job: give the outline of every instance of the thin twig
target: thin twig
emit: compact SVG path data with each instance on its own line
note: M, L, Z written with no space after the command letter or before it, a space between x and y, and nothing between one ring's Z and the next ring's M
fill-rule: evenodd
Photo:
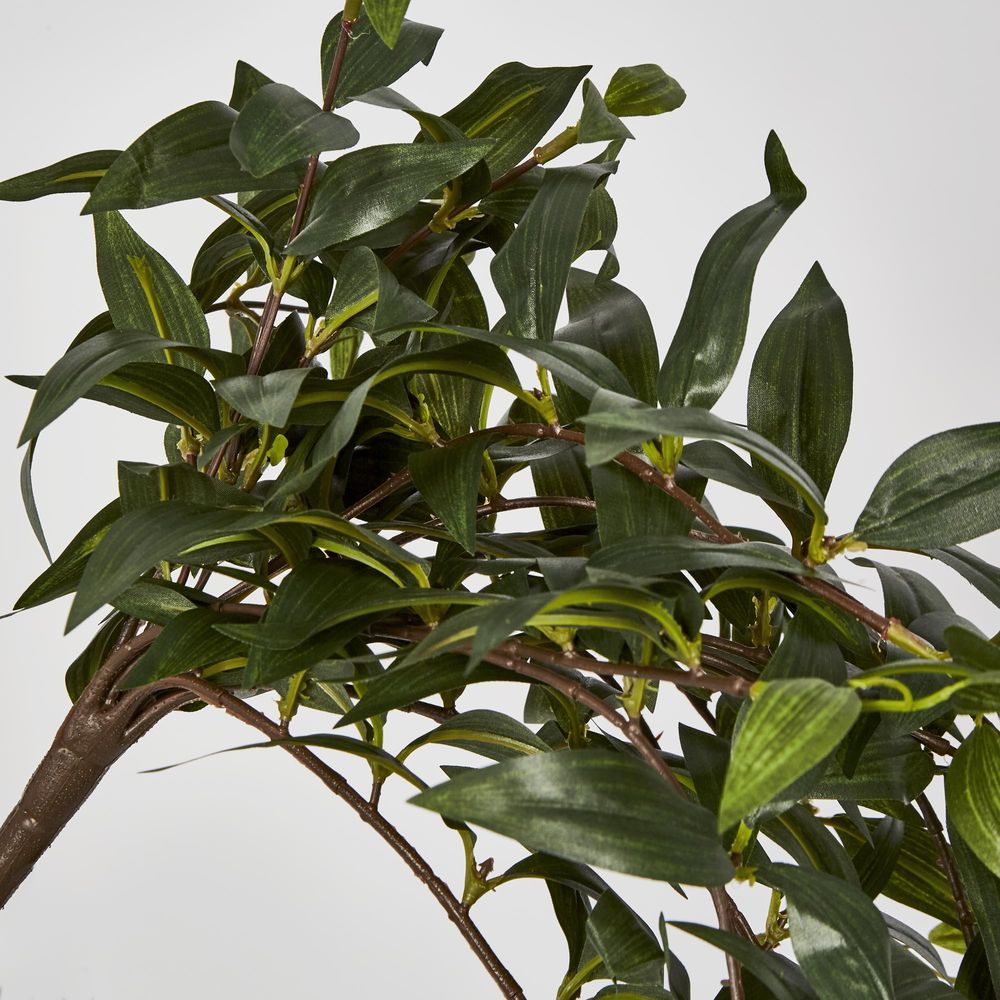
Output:
M723 887L712 887L709 891L715 908L720 929L731 933L735 932L732 910L733 904L731 899ZM726 957L731 1000L745 1000L745 993L742 978L742 971L740 962L727 950Z
M950 846L947 842L941 822L925 794L921 793L914 801L935 844L940 862L948 881L949 887L956 904L956 908L960 926L966 945L971 946L976 933L974 917L958 872Z

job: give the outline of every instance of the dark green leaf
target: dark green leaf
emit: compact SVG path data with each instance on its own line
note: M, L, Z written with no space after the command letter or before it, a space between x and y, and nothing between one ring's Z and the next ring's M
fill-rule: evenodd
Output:
M640 876L695 885L721 885L732 876L731 864L715 835L712 815L706 810L677 796L647 765L625 755L596 751L545 753L505 762L463 775L423 793L412 801L446 816L489 828L561 857Z
M891 961L894 1000L961 1000L963 995L953 989L921 961L899 946L894 946L892 950Z
M165 203L211 195L278 187L296 187L301 173L297 168L288 167L264 178L255 178L243 170L229 147L229 135L238 113L225 104L210 101L196 104L175 113L147 130L116 159L94 189L83 210L85 214L120 209L146 208Z
M889 937L884 921L869 899L858 889L832 876L784 864L774 864L759 873L760 880L783 892L787 896L792 947L807 977L821 1000L842 1000L848 996L864 1000L893 1000Z
M358 142L358 132L349 121L337 115L327 112L292 87L270 82L257 90L242 109L230 135L230 149L241 165L255 177L262 177L305 157L324 151L350 148Z
M365 12L351 29L352 39L347 49L337 91L336 103L338 107L350 102L353 98L377 88L391 84L419 62L429 63L442 33L440 28L407 20L403 20L394 46L390 48L372 27ZM342 15L338 13L327 26L323 36L321 48L321 90L327 87L341 28Z
M812 511L822 514L823 506L822 494L806 472L770 442L756 434L692 405L664 407L660 409L644 408L626 408L620 405L615 409L602 409L582 418L587 428L587 456L589 464L595 465L612 460L621 452L648 439L657 439L662 435L703 438L724 442L746 450L771 468L794 487ZM596 403L607 397L597 397Z
M852 690L833 686L817 677L763 682L735 738L719 811L719 828L722 832L777 795L799 777L830 754L847 734L861 710L861 702Z
M516 336L552 341L584 210L594 185L614 169L608 164L584 164L579 166L549 170L542 186L515 232L491 263L491 274L507 311L507 323Z
M996 606L1000 606L1000 569L958 546L953 546L948 548L927 550L926 554L935 559L940 560L957 572Z
M875 488L856 524L853 534L870 545L887 548L944 548L1000 529L1000 422L964 427L932 435L910 448L892 463Z
M98 273L114 327L120 330L143 330L158 333L161 337L203 348L211 346L208 325L200 306L189 288L166 260L142 239L117 211L95 214L94 221ZM154 311L138 277L136 267L144 269L156 307ZM183 356L178 360L187 367L198 368L197 361Z
M90 192L120 154L119 150L100 150L75 155L43 168L11 178L0 183L0 201L27 201L53 194L68 192Z
M965 890L979 929L979 939L984 951L994 984L1000 983L1000 878L982 863L955 828L953 818L949 813L948 822L949 837L960 879Z
M478 437L444 448L431 448L410 453L409 465L412 481L427 503L462 547L471 554L475 552L476 514L476 501L479 494L484 449L489 442L488 438Z
M846 679L846 665L842 654L820 621L801 608L784 630L782 641L761 674L761 679L770 680L809 677L817 677L838 686Z
M902 821L887 815L881 819L871 833L872 841L862 845L854 855L853 860L861 887L870 898L875 899L884 889L895 868L902 848L905 826Z
M374 146L343 155L329 166L316 187L305 227L288 246L288 252L300 256L309 256L324 248L370 231L398 217L414 206L425 196L436 191L479 161L489 150L490 142L458 142L418 145L403 143Z
M993 875L1000 877L1000 734L992 726L983 725L977 727L963 743L953 759L945 780L948 819L968 847Z
M404 760L414 751L420 747L431 744L442 744L470 751L497 761L518 756L548 751L549 747L533 732L521 723L499 712L483 709L479 709L461 713L445 721L435 729L415 739L399 752L399 759Z
M198 602L202 600L202 595L193 589L162 580L141 579L115 598L114 605L118 610L139 621L145 621L160 625L165 625L179 615L196 607Z
M384 43L391 48L395 46L398 40L409 2L409 0L366 0L365 9L373 26Z
M221 380L214 385L218 394L234 405L239 412L256 422L278 428L286 426L301 385L311 372L309 368L279 370L263 376L253 375L238 376Z
M632 139L634 136L617 115L610 111L600 93L590 80L585 80L583 87L584 104L579 123L579 141L583 143Z
M587 923L587 936L590 944L603 961L606 974L618 982L662 984L664 960L663 948L652 931L615 892L608 890L599 897Z
M675 110L683 104L686 96L677 81L666 75L660 67L654 64L641 64L633 66L619 68L613 76L604 96L608 108L616 115L624 117L657 115Z
M596 556L598 563L589 563L588 570L595 569L590 575L597 579L600 572L616 574L615 563L619 545L629 546L635 538L649 539L664 536L682 538L691 525L692 515L677 501L652 484L643 481L630 472L614 464L595 466L589 471L593 484L593 494L597 507L597 517L600 539L604 547ZM618 566L630 579L634 579L633 568L624 569L619 562ZM668 572L657 568L650 575ZM608 546L614 546L614 552L608 556ZM533 474L539 467L533 466Z
M66 670L65 683L71 701L76 702L97 671L114 648L122 634L122 630L126 620L124 615L116 614L109 618L94 637Z
M715 441L697 441L683 447L682 465L708 479L728 485L768 502L784 503L783 498L744 460L723 444Z
M43 528L35 499L32 480L32 467L37 441L37 436L29 441L20 469L20 488L22 500L26 515L33 532L47 559L51 564L52 559Z
M242 60L238 60L235 69L233 86L229 104L235 111L240 112L253 95L262 87L273 82L272 79L250 64Z
M747 398L747 427L772 442L808 472L823 493L828 491L849 431L852 406L853 364L845 309L817 262L791 300L770 325L753 359ZM786 500L796 504L797 495L767 467L757 462L757 470Z
M892 567L858 558L857 563L876 570L882 588L884 600L884 612L887 617L898 618L905 626L927 613L953 610L945 597L932 583L915 571L904 568Z
M33 607L72 592L76 587L88 559L113 522L120 517L120 501L116 498L99 512L77 533L58 557L24 592L13 605L17 609Z
M850 776L845 773L839 761L833 761L827 771L811 790L810 795L816 798L846 801L860 801L872 799L886 799L908 803L927 786L934 774L933 760L914 740L902 736L888 739L878 738L869 740Z
M588 71L590 66L536 68L513 61L500 66L491 72L474 92L443 116L458 127L471 139L490 138L495 142L485 158L491 174L495 179L517 164L539 144L548 130L557 120Z
M775 235L806 196L805 188L793 172L778 137L772 131L765 146L764 163L771 190L768 197L731 217L712 237L697 266L685 309L660 371L658 389L662 404L711 409L729 383L741 354L747 326L752 286L758 262Z
M816 995L809 986L801 972L791 965L781 962L777 956L734 934L714 928L686 922L670 921L671 925L735 957L770 993L774 1000L802 1000Z

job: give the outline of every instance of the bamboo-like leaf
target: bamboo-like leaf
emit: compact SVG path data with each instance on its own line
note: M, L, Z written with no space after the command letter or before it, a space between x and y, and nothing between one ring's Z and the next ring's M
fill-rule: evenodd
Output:
M1000 606L1000 569L959 546L946 547L948 548L926 550L925 554L943 562L959 574L996 606Z
M32 466L38 437L30 439L21 465L19 478L22 503L31 528L47 559L51 563L52 559L35 499L32 478Z
M0 182L0 201L27 201L53 194L77 192L90 192L120 154L120 150L98 150L72 156L45 167Z
M221 380L215 384L216 390L221 397L234 405L239 412L252 420L278 428L286 426L297 396L304 380L310 375L312 370L307 368L276 371L263 376L253 375L243 375Z
M603 97L590 80L585 80L583 87L584 104L579 123L579 141L582 143L633 139L634 136L618 116L610 111Z
M1000 877L1000 734L991 725L980 726L965 740L953 759L945 780L948 820L981 863L995 876Z
M203 348L211 346L208 325L200 306L189 288L166 260L139 236L117 211L95 214L94 222L98 272L113 325L120 330L144 330L158 333L161 337ZM140 283L134 265L137 260L145 270L155 308ZM177 359L180 364L200 370L197 360L182 355Z
M856 563L876 570L882 588L884 601L884 612L887 617L898 618L905 626L927 613L946 611L953 612L952 607L937 587L914 570L894 567L857 558Z
M475 91L443 116L472 139L489 138L495 142L485 158L491 174L495 179L517 164L538 145L563 112L576 89L589 70L590 66L536 68L512 61L498 67L487 76Z
M609 110L616 115L624 117L657 115L675 110L683 104L686 96L679 84L654 63L619 68L614 74L604 95L605 102Z
M822 494L807 472L767 439L694 406L667 406L659 409L626 407L611 399L616 409L591 407L591 414L581 419L587 430L587 458L589 464L595 465L612 460L621 452L646 440L657 439L663 435L700 438L719 441L744 449L772 469L785 481L793 486L810 509L825 522ZM607 397L598 397L594 403L600 405Z
M852 690L833 686L815 677L764 682L735 737L719 810L719 828L722 832L776 795L834 751L860 714L861 702Z
M389 48L393 48L397 43L410 0L365 0L365 10L373 26L382 40Z
M785 864L771 864L759 873L759 879L784 893L787 897L792 948L807 977L821 1000L841 1000L848 995L859 1000L893 1000L889 938L885 923L869 899L857 888L832 876Z
M599 897L587 922L586 932L590 944L603 961L605 973L601 978L609 977L632 984L661 984L663 980L664 954L663 947L647 924L613 890L608 890Z
M229 137L230 149L241 165L255 177L262 177L312 154L324 151L347 149L357 144L359 135L353 124L343 117L327 112L292 87L276 83L269 83L257 89L242 108Z
M475 552L476 506L483 463L483 451L490 440L481 436L447 448L433 448L413 452L409 459L409 468L414 485L434 512L439 516L458 543L470 554Z
M970 848L956 828L953 817L948 813L948 833L959 876L966 893L978 926L979 936L994 983L1000 982L1000 878L984 864Z
M721 885L732 875L731 865L716 837L710 812L677 796L649 767L626 755L595 751L538 754L504 762L482 770L465 773L416 797L413 802L451 818L483 826L555 855L635 875L693 885Z
M707 246L697 266L685 309L660 371L658 389L661 402L666 405L711 408L728 385L740 357L746 333L752 286L759 260L775 235L805 198L806 190L793 172L777 135L771 132L765 145L764 164L771 190L765 199L739 212L720 227Z
M411 741L398 755L400 760L405 760L418 748L432 744L441 744L471 751L496 761L523 755L549 751L548 745L523 724L499 712L483 709L479 709L457 714L433 730Z
M305 228L288 246L288 252L300 256L309 256L324 248L370 231L400 216L419 202L423 197L436 191L471 167L486 155L491 144L485 141L456 142L417 145L404 143L375 146L342 155L328 168L315 188Z
M933 435L914 445L893 462L878 482L854 528L853 534L870 545L886 548L942 548L975 538L1000 528L1000 422L958 428Z
M377 88L390 85L418 63L429 64L442 33L440 28L407 20L402 21L394 46L390 47L373 28L368 13L364 12L351 29L352 39L347 48L336 97L336 107L346 105L355 97ZM327 26L321 43L321 91L327 87L341 28L342 14L338 13Z
M184 108L153 126L130 145L112 164L93 190L83 210L87 214L119 209L135 209L204 196L267 188L295 188L302 172L296 167L288 167L262 178L255 178L244 170L229 148L229 135L238 113L224 103L209 101Z
M614 168L607 164L584 164L576 167L548 170L544 183L515 232L491 263L491 274L507 311L507 321L512 332L518 337L552 340L584 211L593 187Z
M747 399L747 428L772 441L809 473L824 495L828 491L849 431L852 403L853 364L845 309L818 264L814 265L791 300L770 325L753 359ZM796 494L766 466L756 460L757 471L787 500L800 503Z
M24 592L15 603L15 609L34 607L69 593L75 589L88 559L111 525L120 517L121 511L120 501L116 498L89 520L71 540L63 551Z

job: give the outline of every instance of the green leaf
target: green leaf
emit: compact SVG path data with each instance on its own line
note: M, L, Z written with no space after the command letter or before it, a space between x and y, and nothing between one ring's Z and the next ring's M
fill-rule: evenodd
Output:
M244 170L229 148L229 136L238 113L224 103L209 101L184 108L153 126L132 143L112 164L94 189L83 210L84 214L120 209L136 209L210 195L270 188L295 188L300 178L300 171L290 166L263 178L255 178Z
M258 90L274 81L252 65L242 60L238 60L235 68L233 86L229 102L229 106L239 113L244 107Z
M590 944L603 961L606 974L617 981L636 983L661 984L663 979L664 955L663 948L653 932L615 892L609 889L599 897L588 920L586 931Z
M983 947L994 983L1000 982L1000 878L982 863L955 828L953 817L948 813L948 830L951 846L961 882L965 890L979 929L979 938Z
M22 503L31 528L48 561L52 563L52 557L46 539L35 499L32 478L32 466L38 437L30 439L21 465L19 478Z
M164 626L179 615L196 607L203 598L196 590L162 580L140 579L128 589L117 596L114 603L118 610L140 621L145 621Z
M817 262L790 301L769 326L753 359L747 398L747 427L772 442L807 471L824 495L828 491L847 438L851 419L853 366L846 312ZM797 495L767 467L755 462L759 472L786 500L797 502Z
M964 427L935 434L914 445L893 462L878 482L855 526L853 534L870 545L885 548L944 548L1000 529L1000 422Z
M15 609L34 607L69 593L75 589L90 556L111 525L120 517L120 501L116 498L89 520L72 539L63 551L24 592L15 603Z
M305 157L324 151L347 149L357 144L359 135L355 127L346 119L323 110L312 101L293 88L279 83L269 83L257 90L242 109L230 135L230 149L241 165L255 177L262 177Z
M495 143L484 157L494 180L517 164L538 145L563 112L576 89L589 70L590 66L534 68L518 62L502 64L490 73L475 91L443 116L459 128L471 139L490 138Z
M408 6L410 0L366 0L364 8L368 15L373 26L381 39L389 48L393 48L397 43Z
M710 480L725 484L768 502L783 503L783 499L747 462L726 446L716 441L698 441L684 446L682 458L682 465Z
M408 463L413 483L424 499L461 546L472 555L475 551L476 515L476 501L479 494L484 449L489 442L489 438L479 437L448 447L411 452Z
M507 311L507 322L515 336L552 341L584 211L593 186L615 169L609 164L583 164L579 166L547 170L544 183L514 233L491 263L491 274Z
M189 346L179 341L165 341L151 334L136 330L116 330L97 335L72 349L58 361L40 383L30 408L19 444L29 441L102 380L130 362L169 349L184 351Z
M221 615L217 612L206 608L196 608L178 615L169 622L119 686L123 689L134 688L165 678L236 658L243 659L247 653L245 645L217 631L214 626L221 623L242 620L232 615Z
M759 260L775 235L806 196L805 188L794 174L778 137L771 131L765 147L764 164L771 190L768 197L734 215L713 235L698 264L683 314L660 371L658 389L662 404L712 408L728 384L739 360L746 333L752 286Z
M291 737L285 740L278 740L270 744L260 744L280 746L288 744L335 750L364 758L371 764L402 777L418 789L426 788L426 782L403 765L399 759L383 749L368 742L338 734L321 733L298 737Z
M583 143L634 139L633 135L617 115L610 111L600 93L590 80L585 80L583 87L584 104L579 123L579 141Z
M858 558L854 563L873 568L877 572L883 593L885 617L898 618L905 626L925 614L942 611L953 612L952 608L942 593L932 583L915 571L904 568L893 567Z
M645 482L630 472L614 464L595 466L589 473L592 480L599 534L603 548L597 557L602 563L591 576L597 580L601 573L620 577L619 570L630 579L635 579L632 570L620 566L616 568L603 562L609 546L627 545L637 537L679 536L688 530L693 519L691 514L678 502L651 483ZM542 463L532 467L536 475Z
M996 876L1000 877L1000 733L988 724L977 727L964 742L954 757L946 775L945 786L948 820L980 862Z
M953 546L947 548L926 550L925 554L943 562L959 574L996 606L1000 607L1000 569L959 546Z
M763 682L735 738L719 810L719 831L723 831L777 795L799 777L832 753L847 734L862 709L860 700L851 689L835 687L817 677Z
M901 947L895 945L892 949L891 962L894 1000L961 1000L964 995L953 989L923 962Z
M785 864L772 864L759 872L759 879L784 893L787 898L792 947L809 981L821 1000L841 1000L848 996L863 1000L893 1000L889 936L883 919L872 903L860 890L833 876Z
M309 256L324 248L370 231L404 214L425 196L438 190L484 157L491 145L485 141L457 142L418 145L403 143L374 146L343 155L329 166L314 190L307 222L302 231L288 246L288 252L298 256Z
M933 759L912 739L901 737L875 738L869 741L856 764L848 775L838 760L832 761L829 768L810 790L810 795L815 798L845 801L859 801L882 799L904 802L912 801L927 786L934 775Z
M336 107L349 103L355 97L377 88L391 84L419 62L428 64L443 32L440 28L407 20L402 21L394 46L389 47L372 27L366 12L361 17L351 29L352 39L347 48L336 97ZM321 43L321 90L327 87L341 29L342 14L338 13L327 26Z
M569 751L538 754L463 774L416 797L413 802L451 818L483 826L557 856L644 877L694 885L722 885L732 876L732 865L715 836L713 818L708 811L679 797L648 766L622 754L595 751Z
M221 380L215 383L216 390L221 397L234 405L241 414L257 422L276 428L286 427L291 411L303 381L312 373L310 368L279 370L263 376L245 375Z
M119 150L99 150L75 155L48 166L0 182L0 201L29 201L52 194L75 192L90 192L120 154Z
M112 616L105 622L97 633L66 670L65 681L67 692L72 702L76 702L92 678L116 645L122 634L122 630L125 623L125 616L118 614Z
M825 522L822 493L807 473L767 439L694 406L668 406L660 409L640 408L595 409L606 397L595 398L590 415L582 418L587 430L587 459L589 464L596 465L613 460L618 454L632 446L661 436L692 437L720 441L746 450L777 473L783 480L791 484L803 498L807 506Z
M120 330L144 330L158 333L161 337L203 348L210 347L209 329L201 308L190 289L166 260L139 236L117 211L95 214L94 221L98 273L114 327ZM137 276L135 261L145 270L155 305L154 309ZM200 368L194 359L183 357L178 361L188 367Z
M497 761L523 755L550 751L548 745L521 723L499 712L480 709L461 713L447 720L435 729L415 739L398 753L399 760L405 760L418 748L432 744L442 744L470 751Z
M641 64L633 66L619 68L613 76L604 96L605 103L611 112L620 117L657 115L675 110L683 104L686 96L679 84L655 64Z
M662 536L640 536L606 545L588 561L588 574L597 579L607 576L638 578L667 576L676 572L712 568L742 568L802 574L804 566L784 548L763 542L721 543L705 542L680 535Z
M770 993L774 1000L802 1000L803 996L815 996L799 970L793 964L781 962L779 956L760 947L735 934L715 928L679 921L671 921L670 926L675 927L735 957Z

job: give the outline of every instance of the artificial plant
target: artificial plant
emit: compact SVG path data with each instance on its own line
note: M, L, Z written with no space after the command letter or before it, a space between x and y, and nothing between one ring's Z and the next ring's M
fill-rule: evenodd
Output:
M506 997L524 993L476 925L474 903L517 878L545 881L569 956L552 978L554 997L690 998L683 943L693 934L725 955L723 998L993 997L1000 970L1000 736L990 718L1000 706L1000 649L918 573L869 560L865 550L910 550L944 562L1000 606L1000 572L959 546L1000 526L1000 423L949 430L910 447L879 479L852 530L831 535L823 503L850 427L852 364L845 309L817 264L767 330L752 363L745 427L711 413L741 358L757 261L807 194L776 134L764 146L768 195L725 221L703 252L675 335L662 360L645 306L618 279L611 183L634 116L675 111L683 89L656 65L622 67L601 91L584 67L501 66L447 113L424 111L389 86L433 52L441 30L405 19L406 0L348 0L321 39L323 105L239 62L230 102L203 101L156 123L126 149L88 152L0 184L0 199L85 192L107 311L87 323L46 375L13 377L35 392L22 435L25 510L45 544L31 490L31 460L39 434L81 397L164 423L164 456L120 463L117 492L21 596L19 611L73 593L69 627L104 616L66 676L72 709L0 834L0 903L5 903L110 766L159 720L180 709L215 706L242 720L310 770L392 846L446 910ZM120 213L199 197L222 212L184 279ZM465 885L450 888L378 808L386 781L411 783L416 804L440 814L465 858ZM719 923L648 926L594 867L709 891ZM752 494L785 525L785 537L720 521L707 497L714 482ZM704 725L679 728L680 755L663 750L647 716L666 687L682 692ZM352 101L413 119L414 141L359 148ZM846 591L836 563L875 565L884 591L883 614ZM519 840L529 853L502 873L477 851L475 826ZM493 763L422 775L419 750L436 743L460 748ZM770 902L765 923L752 927L726 888L748 882ZM524 699L521 719L491 708L482 682L516 683ZM931 941L875 906L884 896L935 919ZM393 754L385 746L400 711L427 718L427 732ZM356 790L336 770L342 753L368 761L371 787ZM948 977L937 947L964 953L957 980ZM228 316L228 342L209 334L213 314ZM504 316L489 318L487 282L503 302ZM246 702L272 690L274 717ZM573 267L590 250L602 254L596 271ZM946 816L931 804L943 779Z

